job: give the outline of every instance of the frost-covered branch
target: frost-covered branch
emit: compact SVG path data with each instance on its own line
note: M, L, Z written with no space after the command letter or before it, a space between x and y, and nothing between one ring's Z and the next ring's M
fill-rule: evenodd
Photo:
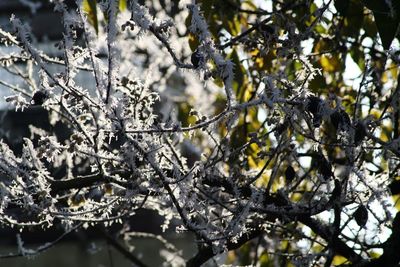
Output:
M128 1L128 8L122 11L117 0L96 3L98 32L93 29L93 16L78 0L78 9L71 9L62 0L54 3L64 27L63 35L56 43L58 51L51 57L40 49L27 24L15 15L11 17L12 32L0 31L0 44L12 47L12 52L0 55L0 66L12 79L0 78L0 86L10 91L5 100L13 110L27 113L34 109L46 112L49 126L43 129L35 125L29 127L30 135L21 137L21 150L9 141L14 133L5 133L0 145L0 222L4 227L27 228L49 228L60 225L67 229L76 229L82 225L100 227L111 244L134 263L143 266L142 262L108 233L110 225L121 223L126 225L119 229L127 244L135 235L128 228L130 218L139 210L153 210L163 218L161 230L193 234L199 250L188 260L163 237L153 236L166 246L160 255L171 265L197 266L225 252L248 245L256 263L262 255L275 255L278 259L299 266L330 265L338 254L345 257L349 264L373 264L380 261L369 259L374 248L385 248L380 260L386 262L392 252L386 245L397 247L397 228L390 225L394 217L391 195L398 192L400 141L397 131L399 110L397 98L400 84L395 54L376 63L374 57L383 57L385 53L368 54L376 49L347 52L350 38L340 39L347 24L337 20L345 13L331 1L298 1L288 4L272 0L273 10L267 11L242 2L238 13L225 10L217 14L214 9L226 7L224 1L205 3L164 1L165 7L156 1ZM344 64L337 62L339 52L355 58L360 67L368 65L356 93L343 77ZM20 239L20 255L30 256L51 246L29 251ZM393 233L386 243L376 239L391 229ZM63 125L63 135L55 132L56 125ZM371 63L363 64L362 51ZM332 19L335 31L326 25ZM387 59L391 67L384 70ZM383 79L394 80L383 85Z

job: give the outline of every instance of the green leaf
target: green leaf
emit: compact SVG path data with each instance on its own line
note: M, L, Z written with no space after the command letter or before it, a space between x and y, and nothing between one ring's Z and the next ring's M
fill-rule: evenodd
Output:
M97 15L96 0L83 0L82 7L84 12L87 14L89 23L95 28L96 34L98 34L98 20Z
M396 0L397 1L391 1L392 5L392 9L387 5L386 1L367 0L363 0L364 5L373 12L374 17L375 21L382 44L385 49L389 49L392 42L395 37L400 21L400 1Z

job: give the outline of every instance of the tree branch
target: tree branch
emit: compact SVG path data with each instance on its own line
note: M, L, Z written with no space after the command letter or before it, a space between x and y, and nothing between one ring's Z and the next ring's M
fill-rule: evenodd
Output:
M381 267L383 266L388 267L392 267L399 266L400 262L400 252L399 254L400 248L400 212L398 212L395 217L392 224L392 234L385 243L383 247L384 252L379 258L371 260L371 261L353 265L355 267Z
M208 246L206 246L198 251L198 252L194 257L187 261L186 266L186 267L190 267L199 266L203 264L213 257L214 256L218 254L217 252L213 251L212 247ZM241 237L234 242L231 240L228 241L226 247L228 251L233 250L239 248L244 244L249 241L263 234L263 230L259 228L254 228L241 236Z
M142 267L147 267L147 265L145 264L140 260L133 254L130 252L118 242L108 233L105 230L98 228L99 232L104 236L109 243L110 244L118 251L124 256L137 266Z

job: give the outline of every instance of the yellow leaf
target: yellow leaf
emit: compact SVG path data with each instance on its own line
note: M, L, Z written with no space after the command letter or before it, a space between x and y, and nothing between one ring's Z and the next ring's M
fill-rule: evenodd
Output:
M395 195L392 197L393 199L394 204L396 209L400 211L400 194L396 195Z
M96 33L98 33L98 22L97 13L96 0L83 0L82 4L82 8L83 10L87 15L89 23L95 28Z
M85 197L82 195L78 194L73 196L72 196L68 199L68 203L70 207L80 207L84 205L86 200L85 201Z
M379 111L376 109L371 109L370 114L374 119L378 119L379 118L381 114L380 111Z
M268 266L271 262L271 261L267 253L262 254L259 258L259 262L261 266Z
M119 3L119 9L121 12L125 10L126 10L127 6L127 0L120 0Z
M242 8L252 10L257 10L257 6L251 1L247 0L248 1L245 1L241 3L242 7Z
M318 53L325 51L331 48L329 46L328 43L324 40L326 39L320 39L315 45L313 51L313 52Z
M389 138L391 134L390 126L383 126L381 131L380 138L381 140L385 142L389 141Z
M227 264L231 264L235 262L236 257L237 259L237 254L236 256L235 251L229 251L227 254L226 262Z
M387 73L388 72L383 72L382 76L381 77L381 81L383 84L387 83L389 79Z
M340 255L335 255L333 259L332 265L333 264L334 266L338 266L343 264L347 262L348 260L344 257Z
M255 182L256 187L267 187L271 173L271 170L265 170L263 174L261 176L256 182L256 184Z
M111 195L113 193L113 189L111 184L105 184L103 187L104 192L107 194Z
M380 257L380 256L383 254L378 251L374 250L373 250L370 252L367 253L369 254L371 258L375 259Z
M258 165L252 156L248 156L248 161L249 167L253 170L257 169L258 167Z
M396 64L392 62L390 65L389 70L390 68L391 75L394 79L395 78L398 76L398 68Z
M320 59L320 64L324 71L329 72L334 72L340 69L340 62L338 57L336 56L332 56L322 55Z
M197 37L194 34L190 33L189 35L188 42L189 40L189 45L192 51L196 50L199 45L199 41Z

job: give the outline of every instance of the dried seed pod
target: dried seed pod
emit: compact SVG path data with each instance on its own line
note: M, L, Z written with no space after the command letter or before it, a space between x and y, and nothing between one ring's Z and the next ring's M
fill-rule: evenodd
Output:
M342 124L346 126L349 126L351 124L351 120L348 114L343 110L341 110L340 113L342 117Z
M359 145L365 137L367 133L364 124L361 122L357 122L355 126L354 140L354 144L357 145Z
M197 50L196 50L192 53L191 58L191 62L196 69L200 67L201 62L203 61L203 57L201 53Z
M392 195L400 194L400 180L395 180L391 182L388 187L389 187L390 191Z
M332 123L336 130L337 128L338 130L339 125L341 122L341 117L339 112L337 111L333 112L330 116L331 123Z
M322 154L318 160L318 164L319 164L318 168L320 173L323 177L326 180L333 176L332 167L330 163L325 158Z
M313 96L309 96L307 100L306 110L314 115L318 114L320 108L322 104L322 100L320 98Z
M365 206L361 204L353 214L354 218L356 222L360 227L364 227L368 220L368 211Z
M75 207L80 206L84 204L86 200L84 195L80 194L76 194L72 196L68 199L68 202L71 207Z
M313 121L312 122L314 127L318 127L321 125L322 119L322 115L320 114L320 110L322 106L323 102L320 98L313 96L311 96L307 98L306 111L307 111L311 113L313 117Z
M325 157L322 153L323 152L320 152L314 156L313 155L314 165L313 165L323 177L326 180L334 176L332 170L332 166L331 164Z
M285 174L286 182L289 183L293 181L295 177L296 174L294 169L293 167L289 165L286 169Z
M33 96L31 102L32 105L42 105L47 98L48 98L48 94L44 91L36 91Z
M351 123L350 117L348 115L344 110L338 110L333 113L330 116L331 121L336 130L339 129L345 129L349 127Z
M280 135L287 129L288 123L286 120L282 123L277 125L276 128L276 132L279 136Z
M313 122L313 126L316 127L320 127L322 120L322 116L321 116L318 114L313 117L313 121L311 122Z
M265 38L268 37L274 36L276 34L276 30L275 29L272 25L268 24L261 24L263 25L259 25L259 31Z

